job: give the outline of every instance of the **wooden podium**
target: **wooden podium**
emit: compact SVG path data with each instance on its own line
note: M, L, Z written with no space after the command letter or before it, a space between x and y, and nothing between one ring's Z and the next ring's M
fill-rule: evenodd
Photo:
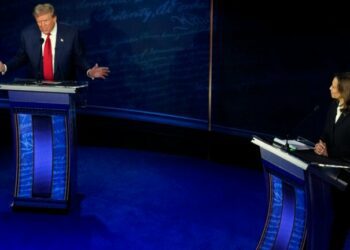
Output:
M276 146L272 140L264 140L257 137L253 137L252 142L260 147L260 151L262 163L265 172L268 195L268 209L265 224L257 249L329 249L333 216L332 197L331 189L345 190L350 180L349 175L342 172L350 167L343 162L334 160L319 156L314 154L312 150L288 150L283 147Z
M75 113L76 101L80 94L87 88L88 84L84 82L38 82L27 80L22 80L17 82L0 84L0 90L8 91L8 95L11 111L16 153L16 175L14 195L12 207L15 208L67 209L69 205L71 190L76 185L75 132Z

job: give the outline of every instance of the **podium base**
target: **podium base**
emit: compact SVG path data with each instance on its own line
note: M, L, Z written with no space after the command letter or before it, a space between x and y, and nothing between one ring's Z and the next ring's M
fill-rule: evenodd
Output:
M67 210L68 211L69 206L69 202L67 201L57 201L38 198L34 199L32 198L28 199L20 198L15 198L12 203L11 206L12 210L16 211L21 210L39 210L43 211L47 210L56 211L63 211Z

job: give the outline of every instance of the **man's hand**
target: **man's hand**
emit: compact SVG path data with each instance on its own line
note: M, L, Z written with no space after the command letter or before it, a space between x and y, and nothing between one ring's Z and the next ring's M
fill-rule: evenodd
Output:
M5 64L3 64L0 60L0 73L5 73L6 69Z
M88 76L92 78L92 79L99 78L105 79L105 78L109 75L110 71L108 67L99 67L97 63L96 63L94 67L91 68L88 72Z

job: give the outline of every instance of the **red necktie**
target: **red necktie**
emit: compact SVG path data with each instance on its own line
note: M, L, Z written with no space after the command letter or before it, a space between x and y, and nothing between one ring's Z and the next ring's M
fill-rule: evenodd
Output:
M47 36L44 47L43 66L43 70L44 80L46 80L50 81L54 80L53 70L52 59L52 54L50 36L50 32Z

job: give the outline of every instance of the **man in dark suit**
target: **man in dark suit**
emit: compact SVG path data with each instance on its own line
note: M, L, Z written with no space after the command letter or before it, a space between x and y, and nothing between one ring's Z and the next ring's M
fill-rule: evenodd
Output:
M22 31L20 48L14 58L13 58L5 64L0 61L0 72L4 74L9 71L14 70L26 64L30 64L32 71L32 77L39 80L59 81L66 80L75 80L76 76L76 69L81 70L87 74L91 79L100 78L105 79L110 72L108 67L99 67L97 63L91 68L84 55L84 51L80 42L78 32L73 28L63 24L57 23L57 17L54 8L51 4L39 4L34 7L33 14L37 25L33 25L28 27ZM49 58L51 71L51 76L47 77L45 57L47 52L45 48L47 42L50 42L49 48L50 52Z

